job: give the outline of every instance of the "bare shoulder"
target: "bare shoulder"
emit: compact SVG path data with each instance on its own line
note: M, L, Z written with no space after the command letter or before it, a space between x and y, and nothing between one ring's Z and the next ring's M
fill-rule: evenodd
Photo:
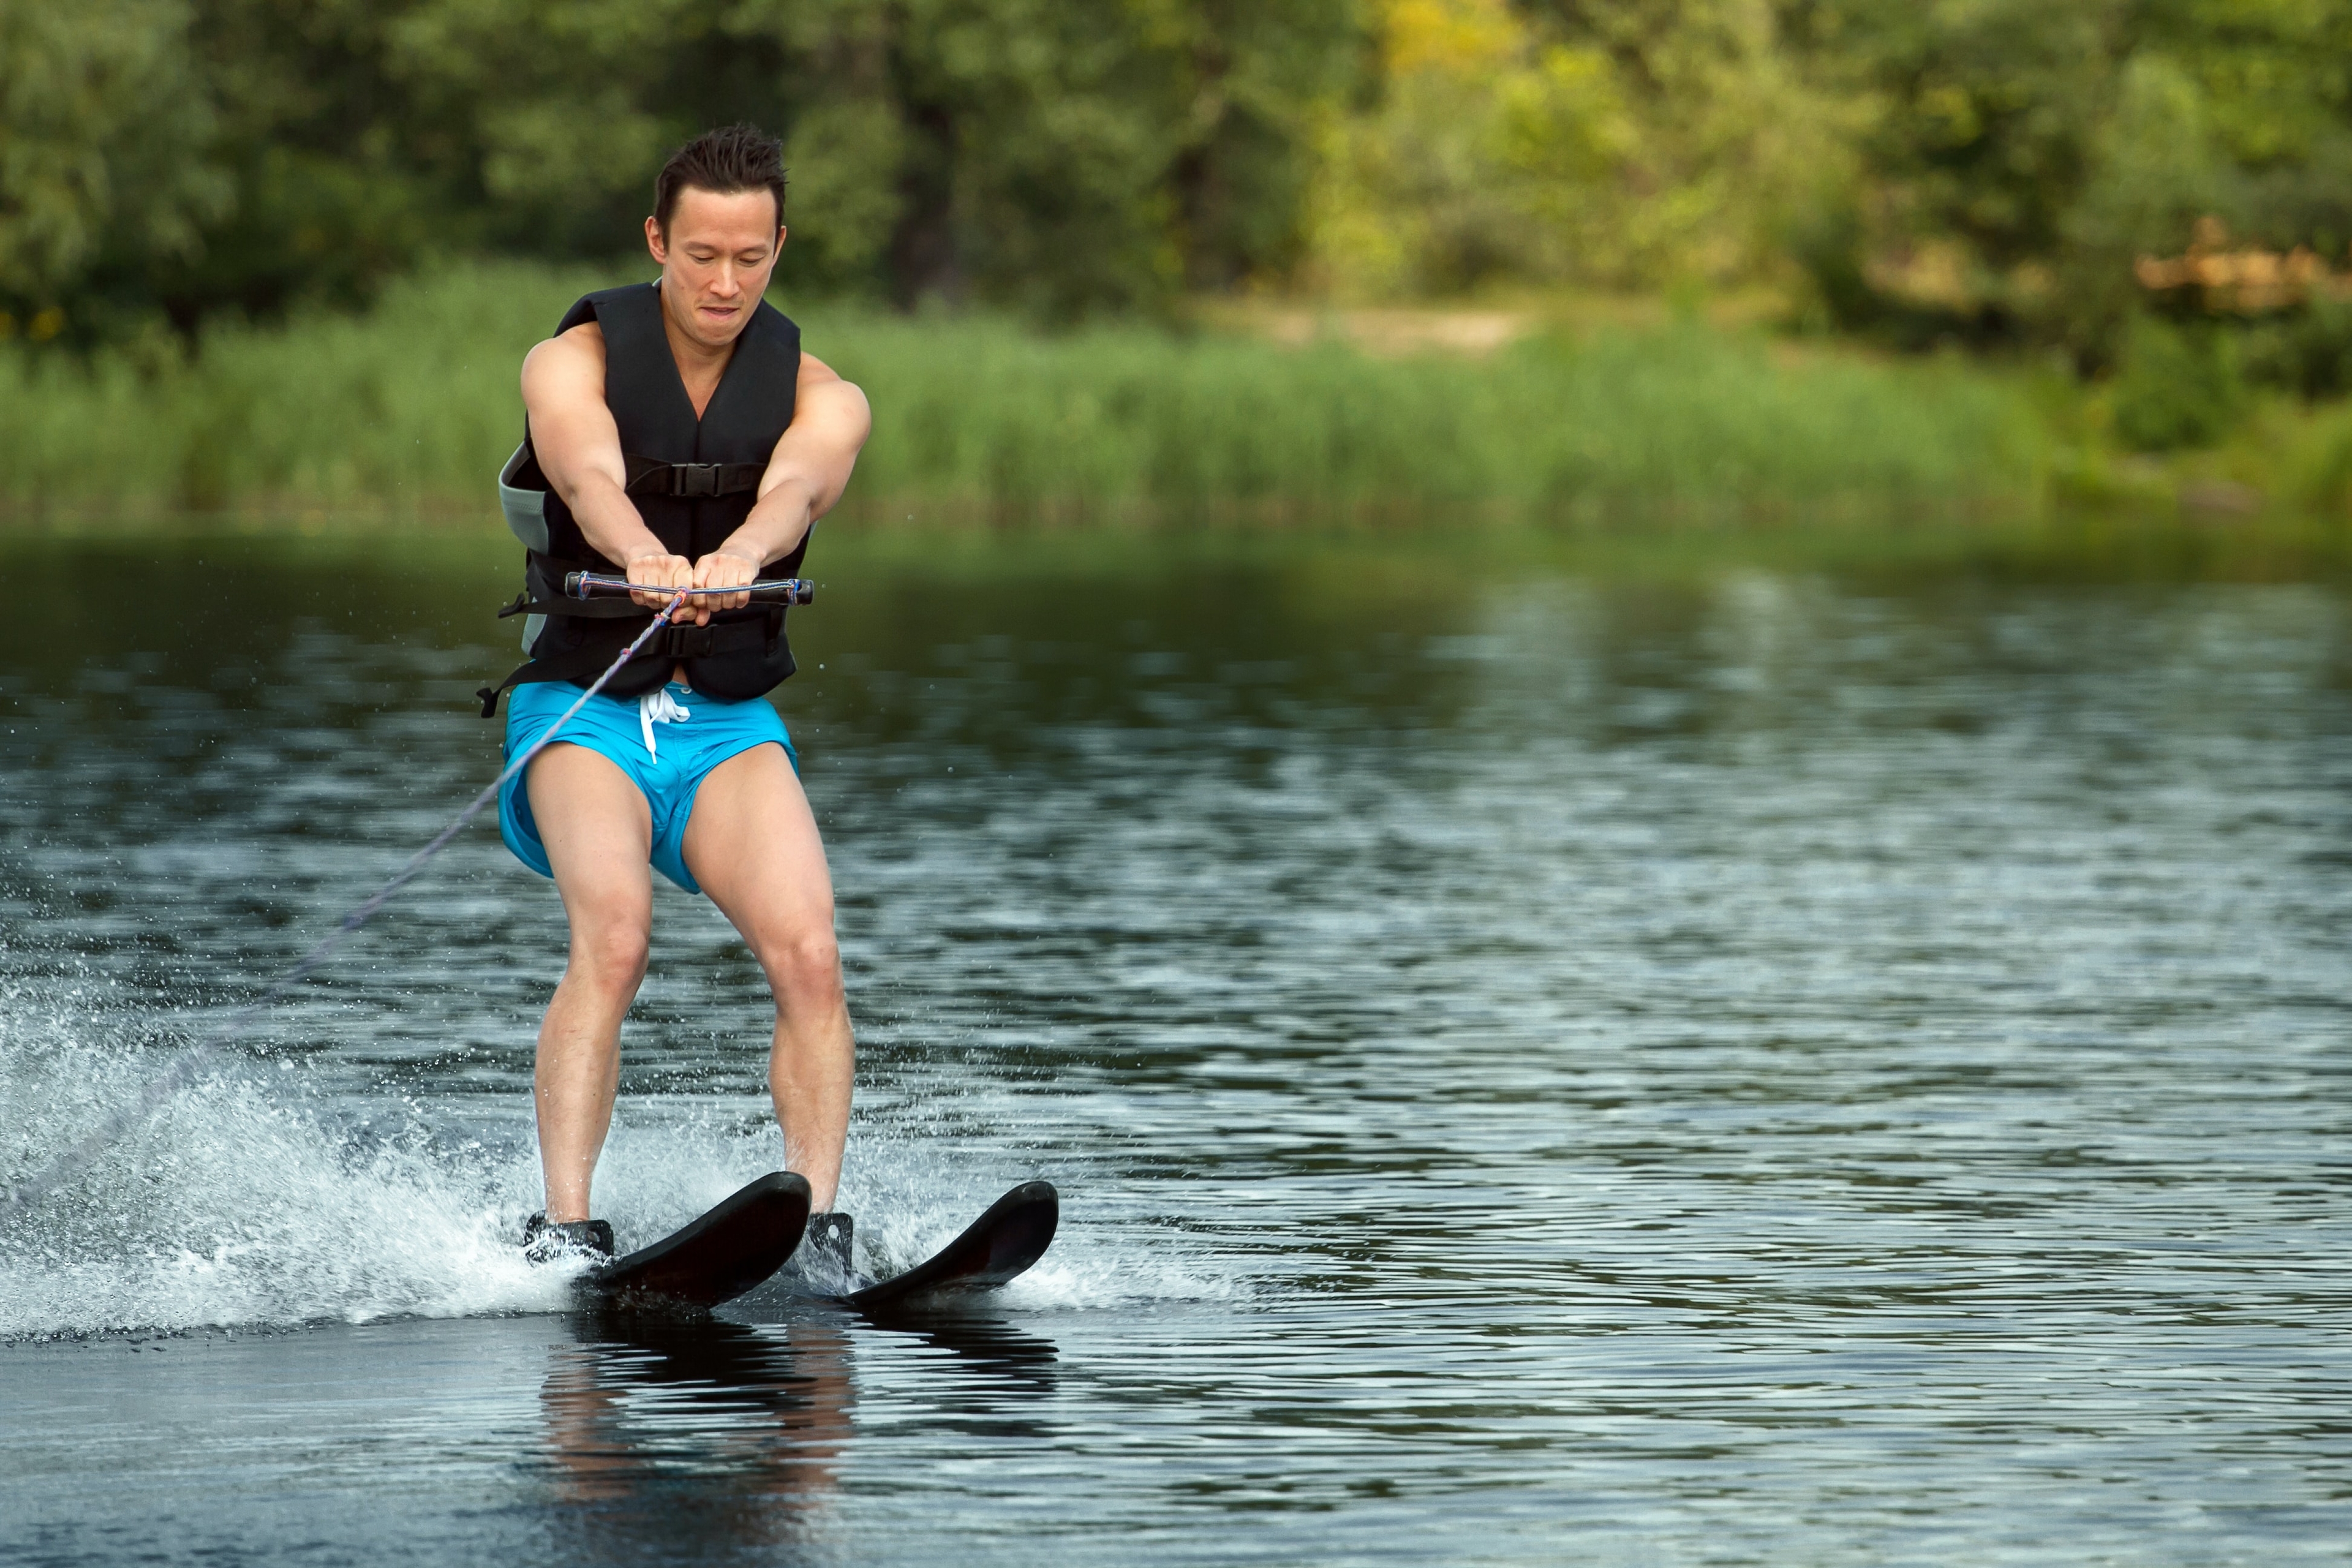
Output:
M842 379L829 365L814 354L803 350L800 356L797 380L801 386L805 387L820 382L836 382Z
M839 411L854 411L854 418L866 418L866 394L852 381L845 381L841 374L810 352L800 354L800 400L802 410L817 404Z
M539 343L529 352L522 364L521 384L527 403L542 400L563 401L584 396L602 402L606 356L600 325L591 320Z

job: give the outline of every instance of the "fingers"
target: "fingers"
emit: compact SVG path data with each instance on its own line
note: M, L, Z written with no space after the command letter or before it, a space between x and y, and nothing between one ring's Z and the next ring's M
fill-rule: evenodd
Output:
M723 588L749 584L756 580L760 563L720 551L704 556L695 568L695 586L706 588ZM698 601L706 622L709 613L742 608L750 603L748 594L713 595Z
M662 588L736 588L756 582L761 563L722 552L715 552L692 563L686 557L652 552L631 558L626 564L626 580L638 584L656 584ZM750 603L747 592L697 595L674 617L679 624L708 625L714 613L745 607ZM631 595L634 602L649 610L666 608L673 595L655 591L641 591Z
M626 578L630 583L659 585L674 589L694 586L695 571L691 563L682 556L651 552L633 557L626 564ZM633 601L645 608L658 610L667 606L673 595L649 592L638 592L632 595Z

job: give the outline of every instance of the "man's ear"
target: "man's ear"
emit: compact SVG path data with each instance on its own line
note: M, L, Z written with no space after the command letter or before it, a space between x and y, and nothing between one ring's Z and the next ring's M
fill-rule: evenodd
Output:
M657 219L650 216L645 219L645 234L649 253L656 264L667 265L667 247Z

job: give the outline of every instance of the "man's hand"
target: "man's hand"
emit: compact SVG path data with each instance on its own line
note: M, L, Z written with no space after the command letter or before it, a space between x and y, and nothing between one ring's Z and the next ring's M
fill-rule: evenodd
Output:
M647 552L633 555L625 563L625 580L635 584L653 584L674 589L696 585L696 569L687 558L662 552ZM656 611L667 606L675 595L638 591L631 595L635 604ZM691 599L672 624L683 624L696 612L697 603ZM707 624L709 617L707 608L693 624Z
M705 588L746 585L757 580L761 563L722 550L705 555L694 567L693 586ZM742 608L750 603L748 594L708 596L695 601L701 612L698 625L707 623L712 612Z

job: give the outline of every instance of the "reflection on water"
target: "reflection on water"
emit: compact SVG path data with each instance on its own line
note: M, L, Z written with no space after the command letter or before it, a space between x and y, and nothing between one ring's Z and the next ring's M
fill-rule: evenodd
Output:
M835 1462L851 1436L855 1394L849 1338L833 1327L806 1321L767 1331L731 1322L585 1316L572 1321L573 1342L552 1347L541 1398L558 1500L592 1506L593 1535L614 1539L612 1560L626 1561L649 1539L677 1545L754 1545L790 1540L803 1510L831 1495L837 1484Z
M847 1325L861 1320L894 1348L940 1352L953 1361L933 1370L936 1420L969 1436L1015 1445L1045 1436L1034 1402L1055 1388L1054 1342L982 1310L837 1319L805 1308L760 1323L589 1314L566 1320L568 1335L551 1344L540 1397L552 1490L584 1561L641 1562L649 1552L695 1562L727 1561L821 1533L841 1487L841 1464L856 1435L856 1346Z
M791 1496L831 1488L830 1461L847 1436L854 1390L848 1369L849 1341L836 1331L803 1323L773 1335L730 1322L583 1316L571 1322L578 1342L553 1355L541 1399L548 1416L549 1450L564 1470L570 1497L604 1499L623 1496L646 1457L677 1446L701 1469L734 1470L757 1480L753 1489L766 1496Z
M562 943L553 896L478 834L214 1073L0 1250L0 1496L43 1560L829 1562L2329 1561L2352 1533L2344 1141L2352 1131L2352 613L2329 587L1832 577L1733 569L1647 580L1349 540L1231 551L998 542L959 562L831 554L784 702L831 846L864 1058L845 1193L869 1271L913 1262L1019 1178L1055 1181L1065 1223L1046 1262L974 1319L865 1320L756 1297L700 1327L571 1322L511 1242L537 1194L528 1114L531 1037ZM24 563L27 614L0 622L0 1180L60 1147L428 837L495 763L465 694L509 656L485 620L510 563L432 541L373 561L247 548L188 564L79 546ZM760 1081L765 989L720 920L665 891L599 1203L634 1247L773 1163ZM131 609L68 626L43 586L97 574ZM140 1339L24 1342L114 1326Z
M964 1389L995 1394L1049 1394L1055 1387L1056 1351L1051 1340L1025 1331L976 1306L952 1304L932 1310L880 1309L861 1314L873 1327L955 1356ZM1007 1426L1008 1436L1020 1429Z

